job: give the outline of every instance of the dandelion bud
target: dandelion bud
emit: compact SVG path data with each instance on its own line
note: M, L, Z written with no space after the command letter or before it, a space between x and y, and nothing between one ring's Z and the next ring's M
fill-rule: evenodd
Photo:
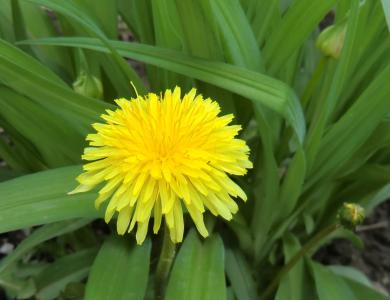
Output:
M363 208L359 205L354 203L344 203L341 209L339 210L338 217L340 224L346 228L352 230L354 230L356 226L361 225L365 217L365 213Z
M317 39L316 44L317 48L319 48L325 56L329 56L335 59L338 59L343 48L346 31L346 23L344 22L337 25L331 25L321 32Z
M73 84L73 88L76 93L86 96L99 99L102 98L103 93L103 89L102 84L99 79L92 75L86 73L86 72L82 71L79 75L75 82Z

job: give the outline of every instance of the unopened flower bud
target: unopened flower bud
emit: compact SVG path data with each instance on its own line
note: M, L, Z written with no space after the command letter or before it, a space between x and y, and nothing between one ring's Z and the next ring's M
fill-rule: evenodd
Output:
M103 94L103 89L102 84L99 79L92 75L88 74L83 71L79 74L79 75L75 82L73 84L73 88L76 93L86 96L99 99L102 98Z
M353 203L344 203L340 210L339 209L338 218L341 225L348 229L353 230L364 221L365 215L364 209L360 205Z
M329 56L336 59L340 56L344 43L346 32L347 27L345 22L335 25L331 25L321 32L317 39L316 44L317 48L319 48L325 56Z

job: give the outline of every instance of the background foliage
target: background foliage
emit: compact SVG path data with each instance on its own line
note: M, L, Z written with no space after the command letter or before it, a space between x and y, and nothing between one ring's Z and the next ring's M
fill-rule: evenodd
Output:
M75 186L75 177L80 171L80 158L86 135L105 108L113 108L113 98L135 96L129 81L133 82L139 93L156 92L179 85L184 91L195 85L204 95L219 101L224 113L233 112L244 127L241 137L248 141L255 167L245 179L236 178L250 197L232 222L225 223L208 218L208 226L215 233L208 239L202 241L187 222L188 232L184 242L178 249L166 287L166 299L258 299L281 268L314 234L335 221L336 212L344 201L358 202L369 211L390 196L390 45L388 28L390 5L387 0L260 0L145 0L72 0L0 0L0 126L5 131L0 137L0 157L8 164L0 172L0 233L40 225L14 251L0 262L0 284L10 297L45 299L148 299L154 297L156 263L163 239L152 235L142 247L135 247L132 237L119 238L112 235L98 235L90 223L102 214L93 207L94 193L69 196L65 194ZM370 282L361 273L347 267L328 267L314 262L309 255L299 261L281 281L274 297L280 299L388 299L373 290ZM342 51L338 57L329 56L315 46L324 16L333 16L335 25L345 30L345 39L341 38ZM348 238L359 245L358 237L340 228L333 236ZM50 264L37 258L42 251L54 259ZM145 67L135 64L133 60L145 63Z

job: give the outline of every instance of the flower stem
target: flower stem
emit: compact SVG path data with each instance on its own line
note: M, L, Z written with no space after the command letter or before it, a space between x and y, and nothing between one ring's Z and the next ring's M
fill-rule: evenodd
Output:
M155 283L156 283L155 288L155 299L160 300L164 298L165 290L168 277L175 255L176 248L174 243L170 240L169 230L166 225L164 229L163 242L161 252L157 266L156 272Z
M321 241L336 230L342 226L337 223L329 226L325 228L319 232L307 242L297 254L291 258L289 262L285 265L283 267L272 281L263 294L260 298L262 300L268 299L279 284L281 280L295 265L298 261L302 258L311 250Z

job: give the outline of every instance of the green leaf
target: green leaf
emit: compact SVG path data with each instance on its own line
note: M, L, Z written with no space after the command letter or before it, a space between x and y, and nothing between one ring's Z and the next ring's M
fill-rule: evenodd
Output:
M252 7L253 15L248 15L248 19L250 20L257 42L260 47L264 45L264 40L268 38L274 28L275 29L279 24L281 19L280 8L280 0L267 0L265 1L252 1Z
M17 278L11 274L6 274L1 276L0 277L0 287L1 287L6 290L7 294L9 295L11 299L28 299L31 297L33 297L36 291L36 287L34 282L31 278L27 280L24 280Z
M118 37L118 24L117 5L116 1L106 0L100 0L98 5L96 5L96 2L92 0L75 0L75 2L79 4L84 9L83 13L87 13L94 18L99 26L101 26L102 30L106 35L109 39L114 39Z
M361 167L365 168L364 167L368 160L379 151L383 149L390 148L390 120L385 120L379 125L366 141L363 146L358 149L355 154L351 157L349 161L343 169L345 170L346 174L356 171L357 174L360 179L367 178L361 171ZM358 178L354 178L355 180Z
M226 287L224 271L224 247L221 238L216 235L206 239L204 244L201 243L196 232L192 230L187 236L176 258L169 280L165 298L172 300L183 300L181 299L196 300L200 299L207 300L226 300Z
M278 207L283 207L279 214L280 218L284 218L290 214L294 209L296 205L301 194L306 173L306 162L305 155L304 151L299 147L294 157L290 163L288 170L281 188L281 192L280 199L278 203Z
M85 134L91 123L95 122L100 113L109 106L100 101L79 95L66 86L66 84L48 69L30 56L5 41L0 40L0 79L4 84L18 92L32 99L54 114L59 115L80 132Z
M382 294L375 289L367 277L359 271L351 267L341 266L332 266L326 267L315 263L315 267L313 267L314 272L318 273L327 274L323 277L318 279L326 280L321 284L328 287L329 291L324 299L348 299L365 300L369 299L382 300L389 300L390 297ZM351 298L331 298L332 293L337 293L337 289L340 289L342 286L345 290L349 290L351 292L342 292L346 295L351 295L352 294ZM322 300L321 296L319 299Z
M373 211L375 207L388 200L390 196L390 183L388 183L383 186L378 190L364 198L360 201L361 205L368 211L366 212L371 212Z
M318 299L321 300L357 300L351 288L339 277L327 268L318 263L312 262L310 264L313 274L317 291Z
M23 24L25 27L26 33L29 38L56 36L58 34L52 21L50 16L42 9L34 4L18 0L20 6ZM45 47L35 46L30 48L35 56L46 65L63 78L69 79L73 72L73 66L71 60L69 49L60 49L52 47ZM14 23L19 23L15 19ZM20 40L23 38L17 38Z
M183 52L192 56L215 61L224 61L224 56L220 36L211 12L211 4L209 0L203 0L199 1L193 0L173 0L177 8L180 24L182 29L180 38L183 40ZM200 92L213 99L217 99L221 106L222 113L226 114L231 113L236 114L235 104L231 93L210 84L202 82L197 82L197 86Z
M136 246L127 238L121 238L114 236L107 239L99 252L93 265L86 289L85 300L129 300L144 299L146 289L148 280L151 245L150 240L146 240L142 246Z
M112 55L115 61L120 68L127 77L128 80L133 82L137 87L141 93L145 93L145 87L142 81L137 74L129 65L129 64L122 59L115 50L108 42L107 37L97 23L78 5L73 1L68 1L64 2L60 0L23 0L27 1L50 8L59 13L69 18L81 26L86 30L92 34L97 37L109 48Z
M11 169L17 172L23 172L27 170L26 163L21 155L18 155L18 150L17 146L14 145L13 147L7 142L2 138L0 136L0 156L7 164Z
M274 150L273 139L271 131L271 126L266 122L265 113L260 106L254 110L259 129L262 142L262 159L259 164L263 165L264 174L267 174L264 179L259 170L255 185L258 188L256 188L254 209L252 219L252 229L255 239L255 250L256 260L267 254L263 252L264 246L268 239L268 232L272 226L278 210L275 210L280 191L279 180L279 171L277 162L275 157ZM260 105L258 103L255 107Z
M352 267L340 265L332 265L327 267L333 272L338 275L357 282L368 287L373 288L373 287L370 281L365 274L364 274L358 270Z
M87 276L97 252L96 248L84 250L60 258L53 263L49 265L38 274L35 279L37 288L37 291L35 296L37 300L45 300L58 299L60 292L64 290L67 285L72 282L77 282L83 279Z
M310 0L303 0L299 1L294 1L285 14L279 24L275 27L265 45L263 51L266 62L269 67L268 70L270 74L275 74L281 69L292 53L295 53L303 44L309 35L318 25L321 20L337 1L335 0L324 0L319 2Z
M313 299L314 295L312 293L310 286L311 282L307 272L304 260L300 259L296 264L286 275L281 281L276 294L275 300L308 300ZM286 263L290 261L294 256L297 252L301 250L301 246L298 240L293 234L287 233L283 239L283 250Z
M32 143L39 152L47 166L52 167L57 167L81 162L80 156L84 142L80 135L75 128L58 123L59 117L52 114L41 106L25 96L19 94L5 86L0 86L0 92L2 96L0 100L0 106L1 108L0 115L4 120L24 137ZM63 147L63 143L67 144L67 147ZM12 131L10 135L12 138Z
M243 300L253 300L258 299L256 287L250 266L241 252L237 250L227 249L226 254L225 263L226 273L232 286L234 293L238 299Z
M81 173L81 168L78 166L71 166L24 176L0 183L0 233L37 225L50 223L63 220L78 218L95 218L101 216L102 213L95 210L93 202L96 197L96 193L87 193L69 196L68 197L67 192L71 191L76 185L75 177Z
M390 298L390 297L383 294L379 292L372 288L370 288L353 280L348 279L344 279L344 280L349 286L353 292L357 300L365 300L369 299L382 300L389 300Z
M305 123L303 113L299 102L294 92L285 84L268 76L242 68L218 62L210 61L188 56L176 51L162 48L139 44L111 41L110 44L123 56L138 60L203 81L225 89L251 99L254 103L263 105L285 117L295 131L298 138L302 143L305 133ZM96 39L86 38L55 38L51 39L43 39L24 42L31 44L59 45L64 46L80 47L104 52L108 51L100 41Z
M0 261L0 273L7 269L7 268L20 259L33 248L46 241L56 237L78 229L88 224L92 220L88 219L81 219L79 220L73 220L69 221L59 222L52 224L46 225L36 230L19 244L15 250Z
M212 15L210 12L210 5L208 0L203 0L199 1L195 0L174 0L178 11L181 26L183 34L182 36L185 47L185 51L193 56L215 60L223 60L223 54L220 38L215 29L215 25L212 21Z
M353 52L356 47L358 34L359 16L359 0L353 0L352 3L351 12L347 24L347 32L341 55L336 68L329 91L325 99L317 104L312 123L308 132L307 138L305 142L305 147L308 163L308 169L310 170L320 149L322 139L328 120L336 105L337 101L340 97L342 89L348 77L353 61Z
M261 56L254 34L238 0L218 0L216 1L210 1L212 10L223 37L224 47L226 55L229 56L228 61L233 61L236 65L248 68L254 70L262 70L263 68Z
M307 183L307 187L326 176L330 176L336 173L338 169L342 167L359 147L362 146L382 120L390 111L390 98L388 97L390 90L390 86L386 84L390 75L390 66L387 66L373 81L358 99L340 119L333 125L328 130L321 143L321 154L315 162Z
M388 27L389 31L390 29L390 2L387 0L381 0L383 8L387 23Z
M120 14L134 35L137 41L148 44L153 44L154 42L153 22L152 17L151 0L137 1L118 0L118 7Z
M15 40L12 16L12 12L11 5L10 1L1 1L0 4L0 38L4 39L10 42L14 42Z
M168 0L166 1L151 1L153 16L153 21L155 36L155 45L166 48L181 50L184 48L183 41L183 33L181 29L180 19L178 13L174 0ZM147 66L147 70L149 79L152 89L156 91L174 87L176 85L189 89L194 85L191 81L184 77L175 73L151 66Z

